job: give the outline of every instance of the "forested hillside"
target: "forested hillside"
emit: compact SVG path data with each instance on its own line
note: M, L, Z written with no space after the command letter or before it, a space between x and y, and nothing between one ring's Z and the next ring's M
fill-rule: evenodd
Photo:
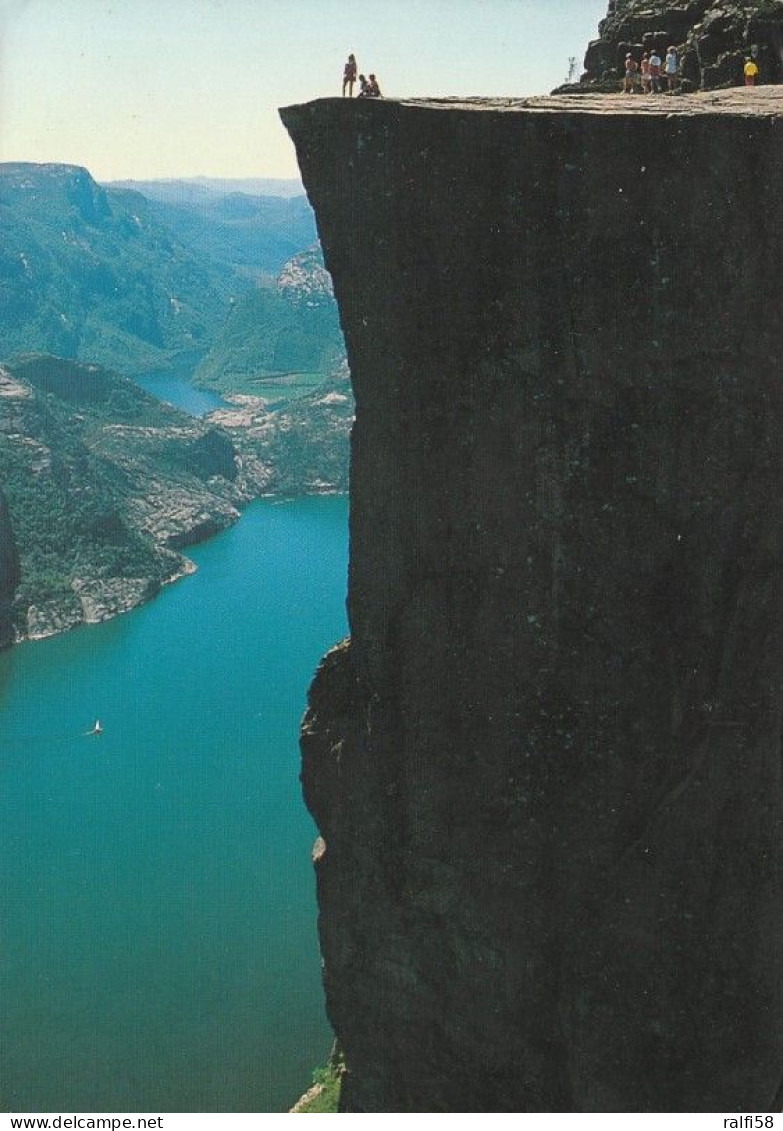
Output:
M227 435L154 399L128 380L99 367L40 355L28 355L0 366L1 427L0 432L0 478L6 496L11 527L21 557L21 579L14 598L14 624L18 636L42 636L84 621L104 619L149 598L161 585L189 568L178 550L213 533L237 519L239 507L264 485L246 474Z
M0 358L28 349L98 363L128 374L162 371L187 374L203 355L227 313L233 289L225 275L204 256L193 251L156 220L146 199L137 193L102 189L85 170L74 166L0 164L0 224L3 234L0 252Z
M237 276L251 280L276 277L287 260L317 240L313 214L301 187L295 196L270 195L261 188L254 192L234 187L245 182L161 181L135 182L116 182L111 188L130 188L142 193L148 201L152 215L195 253L205 255L233 281Z

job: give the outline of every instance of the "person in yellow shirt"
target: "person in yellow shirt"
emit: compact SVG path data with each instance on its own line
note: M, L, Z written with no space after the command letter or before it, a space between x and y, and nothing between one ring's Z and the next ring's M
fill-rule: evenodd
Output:
M747 57L745 61L744 67L745 85L751 87L755 85L756 79L759 73L758 67L751 57Z

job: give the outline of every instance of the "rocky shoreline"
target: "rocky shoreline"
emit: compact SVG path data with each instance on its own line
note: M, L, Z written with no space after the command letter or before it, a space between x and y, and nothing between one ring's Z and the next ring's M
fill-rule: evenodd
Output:
M260 397L234 396L226 407L199 420L158 401L130 382L99 367L40 355L31 355L0 364L0 392L4 408L0 424L0 480L7 502L0 544L18 547L19 568L8 570L2 592L6 623L2 644L44 639L84 624L100 623L153 599L162 589L197 568L182 551L232 526L248 503L260 497L339 493L347 489L348 436L353 419L353 402L346 370L308 396L274 410Z
M162 588L196 572L198 567L192 560L183 557L179 568L162 582L152 578L124 578L91 580L75 579L72 584L74 600L72 605L62 601L52 600L29 606L27 614L27 631L23 633L16 630L13 643L42 640L83 625L99 623L130 611L155 598Z
M348 489L348 458L349 436L355 409L347 362L325 383L311 393L297 398L273 411L264 397L246 394L230 394L225 397L226 406L212 411L205 418L206 423L226 431L237 450L239 460L249 476L264 476L266 492L272 494L326 494L345 493Z

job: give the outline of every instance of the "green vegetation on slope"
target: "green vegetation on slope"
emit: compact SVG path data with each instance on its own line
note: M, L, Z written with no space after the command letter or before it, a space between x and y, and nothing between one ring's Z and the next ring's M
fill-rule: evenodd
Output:
M0 164L0 222L4 236L0 249L0 357L23 351L43 352L95 362L130 374L156 371L189 372L204 353L227 313L233 289L223 271L187 247L155 219L147 200L136 192L103 190L84 169L72 166L16 164Z
M184 193L186 218L168 198L153 206L140 193L126 188L101 189L84 169L58 165L0 164L0 218L5 234L0 251L0 355L17 359L0 368L0 476L5 476L12 522L22 558L22 581L14 605L17 634L38 635L129 608L187 566L175 549L215 532L236 516L236 507L261 492L296 494L347 489L348 443L353 407L336 304L317 244L287 260L274 283L256 287L237 300L267 233L270 264L315 229L305 198L267 200L199 185ZM113 372L191 377L196 366L198 382L233 398L235 403L203 425L159 403ZM178 229L183 238L156 219L156 210Z
M11 524L21 559L21 580L14 599L14 620L18 635L39 635L91 619L101 619L147 598L167 579L182 572L185 563L175 548L210 534L233 521L248 491L238 480L234 449L226 435L157 401L130 382L101 368L44 356L23 356L0 366L0 395L4 409L0 437L0 482L4 484Z
M155 374L180 376L220 392L248 392L262 395L270 402L285 401L318 387L345 355L337 310L315 236L314 220L306 197L261 197L188 182L143 186L160 197L152 202L131 188L100 188L85 170L68 165L0 164L0 219L5 235L0 251L0 358L22 352L46 353L95 363L132 376Z
M213 265L222 269L233 286L237 275L251 279L274 278L289 259L316 241L315 221L309 204L300 187L298 195L283 197L233 188L234 182L151 181L147 182L120 182L110 187L135 189L148 200L151 214L194 253L207 256Z
M244 462L262 461L268 469L267 491L286 495L348 491L349 438L354 416L354 403L347 366L344 362L341 369L309 393L271 409L261 396L231 396L227 407L213 411L206 419L228 432Z
M348 441L354 408L346 368L311 394L271 411L261 398L236 397L233 403L200 421L155 399L130 381L100 367L44 355L20 355L0 366L0 482L4 485L11 527L21 559L21 581L13 602L14 626L18 637L45 635L90 620L105 619L151 597L163 583L188 569L178 550L213 534L235 520L243 504L262 493L289 495L347 490Z
M338 1109L342 1074L342 1066L331 1062L325 1066L316 1070L313 1074L313 1086L297 1104L293 1110L294 1113L338 1113Z
M320 249L316 246L296 256L283 268L274 287L257 287L237 301L228 319L216 336L211 349L196 371L195 383L221 392L244 392L263 396L270 401L287 399L313 389L335 370L344 356L344 344L330 278L324 267Z

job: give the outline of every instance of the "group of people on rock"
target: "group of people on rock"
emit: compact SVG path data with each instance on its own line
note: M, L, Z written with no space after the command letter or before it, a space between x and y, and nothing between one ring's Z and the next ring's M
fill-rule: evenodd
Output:
M359 89L357 97L362 98L381 98L381 91L375 74L370 73L368 78L362 74L358 74L358 66L354 54L349 54L343 73L342 92L343 97L347 95L353 98L353 89L358 77Z
M678 82L679 64L677 50L674 46L670 46L663 61L656 49L644 53L639 63L630 51L625 58L625 70L622 89L626 93L634 93L640 88L643 93L661 93L662 81L666 79L669 94L675 90ZM743 71L745 86L754 87L760 73L754 54L744 59Z
M662 89L662 79L666 79L669 94L675 90L678 81L679 63L677 51L674 46L670 46L663 61L655 48L649 53L645 51L639 63L630 52L626 55L623 88L624 93L633 93L640 88L643 93L660 93Z

